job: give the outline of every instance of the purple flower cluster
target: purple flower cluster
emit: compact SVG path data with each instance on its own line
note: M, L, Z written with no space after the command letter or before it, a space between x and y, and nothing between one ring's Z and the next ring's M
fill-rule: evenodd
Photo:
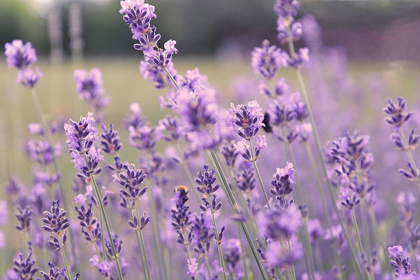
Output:
M25 44L20 40L15 40L11 43L5 43L5 54L9 68L15 68L19 70L16 82L21 84L26 87L33 88L36 84L39 79L42 75L41 71L37 67L34 71L30 66L39 59L36 54L36 51L29 42Z
M287 209L294 202L293 198L286 197L292 193L295 185L296 184L292 177L295 172L293 168L293 164L287 162L285 168L278 168L272 179L271 184L274 187L270 189L270 193L274 195L278 202L274 205L282 209Z
M89 71L83 69L75 70L73 74L74 79L76 84L76 88L80 99L86 101L89 107L89 109L94 111L96 115L100 114L102 109L110 103L110 98L105 96L104 95L103 82L101 70L94 68Z
M256 101L252 101L244 105L239 105L235 107L232 103L229 113L229 121L232 127L237 134L245 140L249 141L258 133L260 129L263 125L264 114L262 109Z
M45 231L51 233L51 235L47 243L50 246L55 249L61 249L66 245L67 241L67 229L70 225L69 220L67 216L67 212L64 209L60 208L60 201L53 201L52 206L50 211L44 211L43 216L42 222L45 224L42 227Z
M176 75L176 72L171 61L173 55L179 51L175 48L176 41L172 40L167 41L164 45L164 50L158 47L158 43L161 38L161 35L157 33L156 27L152 26L151 23L152 18L156 18L155 10L154 6L146 3L142 0L126 0L120 2L121 5L120 14L124 14L123 19L130 28L133 35L133 39L138 40L138 43L134 44L135 49L143 52L145 60L140 63L140 71L145 79L149 79L155 83L156 88L162 88L168 85L173 86L165 72L168 71L172 76Z
M264 40L261 48L255 48L252 54L252 63L251 63L255 73L263 76L264 78L269 79L275 77L278 71L282 67L287 67L287 62L288 56L279 48L274 45L270 46L270 42L268 40Z
M103 156L101 154L101 149L97 149L94 144L98 137L97 134L97 130L95 127L95 120L90 112L87 117L81 117L79 121L77 122L70 120L64 126L67 139L66 143L67 143L72 160L76 168L80 171L77 175L88 183L91 181L90 176L98 174L102 169L98 166L99 162L103 160Z
M390 264L394 270L395 274L393 275L397 278L401 276L417 275L417 273L416 272L412 270L412 267L409 261L409 257L403 257L403 247L399 245L391 247L388 248L389 257L391 258L395 258L390 260Z

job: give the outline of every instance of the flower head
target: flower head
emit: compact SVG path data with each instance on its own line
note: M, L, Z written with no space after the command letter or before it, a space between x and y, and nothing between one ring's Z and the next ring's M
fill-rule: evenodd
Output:
M38 58L36 54L36 50L32 46L32 45L29 41L25 44L20 40L15 40L10 43L5 43L5 54L7 58L7 63L10 68L16 68L20 70L27 68L28 66L37 61Z
M276 75L279 68L287 66L287 55L275 46L270 46L269 40L264 40L261 48L255 48L252 54L252 66L256 74L260 74L268 79L272 78Z
M263 125L264 114L262 109L256 101L252 101L246 104L235 106L231 103L231 108L229 112L229 122L237 134L244 139L249 140L253 138L257 134L259 130Z

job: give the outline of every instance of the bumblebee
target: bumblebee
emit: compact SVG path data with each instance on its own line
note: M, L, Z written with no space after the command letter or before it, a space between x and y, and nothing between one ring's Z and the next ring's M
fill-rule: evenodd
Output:
M180 185L176 187L175 188L174 192L179 192L181 195L181 199L182 197L183 203L184 203L189 200L188 193L188 187L187 187L184 185Z
M266 112L264 112L264 116L263 123L264 124L263 128L266 133L272 133L273 131L272 127L270 123L270 117L268 113Z
M188 192L188 187L187 187L183 185L180 185L176 187L175 190L175 191L184 192Z

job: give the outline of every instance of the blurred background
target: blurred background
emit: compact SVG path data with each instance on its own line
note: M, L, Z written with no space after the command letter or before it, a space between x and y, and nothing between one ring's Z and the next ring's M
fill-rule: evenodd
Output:
M323 125L322 140L335 139L346 129L360 129L362 133L371 134L379 163L397 160L382 152L384 147L391 150L392 144L384 134L374 132L382 127L391 134L390 128L384 124L382 111L387 97L402 95L413 101L420 92L420 1L302 1L298 17L303 19L305 38L296 44L309 47L312 61L305 72L319 122ZM138 71L142 54L134 50L130 31L119 13L119 1L113 0L0 0L0 51L4 54L4 44L15 39L32 42L40 58L37 64L44 75L36 87L46 118L62 123L70 118L77 119L87 111L86 103L78 99L73 78L74 69L96 67L102 69L106 94L111 97L111 104L105 108L106 122L112 122L120 132L123 144L128 148L127 133L122 128L121 121L129 112L129 104L137 101L152 125L169 112L159 110L158 96L162 94L150 81L145 81ZM243 94L258 100L258 77L251 72L251 51L265 39L276 44L276 16L272 9L272 0L157 0L148 2L156 7L157 19L152 20L162 37L162 42L171 39L176 40L179 53L173 58L179 74L198 67L217 91L222 104L227 105L233 101L239 103ZM0 61L0 182L6 182L9 174L15 175L28 186L31 182L31 162L24 156L23 147L29 136L28 124L38 119L27 89L15 84L16 72L8 69L4 57ZM63 170L70 170L62 175L69 183L74 175L69 156L64 151L59 163ZM297 89L293 70L282 70L281 74L291 86ZM132 148L122 150L122 158L135 163L137 155ZM317 63L327 66L322 83L313 70ZM381 171L405 165L403 161L379 167ZM338 123L331 124L334 114L342 113ZM5 195L4 189L0 187L0 199ZM401 177L386 178L388 183ZM65 151L64 137L60 136ZM332 97L338 105L330 103ZM410 105L414 108L418 102Z

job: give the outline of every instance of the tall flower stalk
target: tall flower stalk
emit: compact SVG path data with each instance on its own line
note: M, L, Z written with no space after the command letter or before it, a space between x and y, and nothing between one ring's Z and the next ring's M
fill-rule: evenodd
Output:
M93 185L94 195L98 203L106 228L113 257L112 257L115 262L119 279L123 279L119 258L114 242L106 213L104 207L101 194L96 181L95 176L101 172L101 169L98 167L99 161L103 160L103 156L100 153L100 149L95 148L94 144L97 139L97 131L95 127L95 120L90 112L87 117L81 117L79 121L77 122L70 120L64 127L67 139L67 143L72 160L78 170L79 170L78 177L83 178L86 183L90 183Z

